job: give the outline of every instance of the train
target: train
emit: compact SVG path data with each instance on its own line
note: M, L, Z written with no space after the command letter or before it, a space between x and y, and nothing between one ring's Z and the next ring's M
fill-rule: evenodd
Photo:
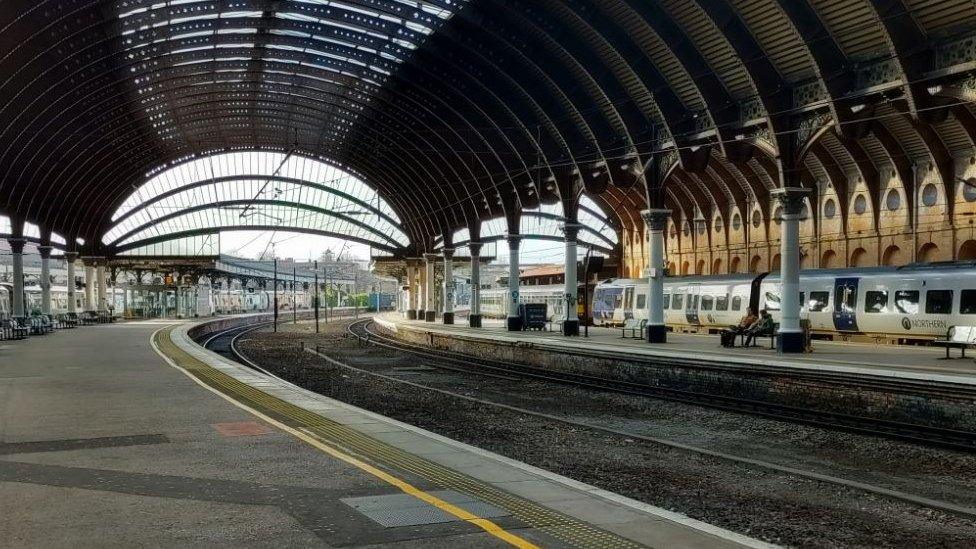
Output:
M211 290L208 285L199 285L194 293L192 289L182 288L196 296L196 301L188 300L181 305L186 309L179 313L199 316L211 316L215 314L232 314L272 310L273 292L262 290ZM176 311L178 306L174 289L164 292L161 300L158 292L132 292L127 298L122 287L108 287L109 307L120 315L128 307L130 311L138 311L137 316L158 316L164 312ZM304 310L312 307L313 294L305 291L279 291L278 296L278 311ZM42 293L39 285L29 285L24 287L25 309L28 315L38 313L42 310ZM66 286L51 286L51 304L52 314L68 312L68 292ZM9 318L13 312L12 300L13 286L9 283L0 283L0 318ZM75 292L76 311L84 311L84 291L80 289Z
M812 337L842 341L876 341L890 343L922 343L946 337L949 328L958 325L976 325L976 262L943 262L903 266L849 269L821 269L801 271L799 284L800 318L809 322ZM675 277L666 277L664 287L665 322L672 331L692 333L715 333L737 323L750 307L756 310L767 309L777 323L781 318L781 283L778 271L754 274ZM597 326L620 326L630 319L647 319L648 279L610 279L599 282L593 289L590 307L590 321ZM550 315L563 315L564 286L521 286L520 295L522 302L548 303ZM488 316L505 316L507 289L482 290L482 312Z

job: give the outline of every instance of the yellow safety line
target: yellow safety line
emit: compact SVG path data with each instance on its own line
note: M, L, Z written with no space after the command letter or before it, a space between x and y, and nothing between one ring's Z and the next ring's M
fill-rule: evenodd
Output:
M490 520L482 518L416 487L409 483L326 444L306 430L295 429L268 416L234 399L228 395L207 384L163 353L155 341L160 333L166 330L171 330L172 326L159 329L151 335L151 346L169 365L180 371L201 386L231 403L277 428L292 435L306 443L383 481L414 497L430 504L441 510L475 526L509 544L522 549L539 549L537 545L505 530Z

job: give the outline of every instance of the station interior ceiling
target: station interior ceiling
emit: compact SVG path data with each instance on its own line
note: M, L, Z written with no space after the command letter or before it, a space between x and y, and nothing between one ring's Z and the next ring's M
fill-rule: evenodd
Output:
M653 206L673 210L667 252L677 272L722 272L773 267L778 215L769 191L785 186L811 189L801 236L809 245L807 266L843 266L960 258L972 236L976 201L976 4L968 0L527 0L161 1L7 0L0 11L0 208L14 234L28 221L42 242L54 235L83 254L113 254L103 237L113 227L113 215L140 185L163 170L233 151L265 151L318 159L364 181L381 197L404 240L390 251L407 257L427 252L463 228L474 241L486 221L500 218L517 231L520 212L558 204L564 219L575 220L583 194L608 213L626 274L638 275L647 258L642 210Z

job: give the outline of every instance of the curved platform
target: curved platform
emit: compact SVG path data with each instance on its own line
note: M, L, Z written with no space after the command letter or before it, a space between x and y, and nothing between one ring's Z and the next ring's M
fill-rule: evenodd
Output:
M482 328L407 320L395 312L378 316L377 321L391 329L470 340L528 347L543 351L585 353L603 357L628 357L644 360L657 358L666 359L694 360L706 364L749 367L764 366L805 371L820 371L866 375L905 381L933 381L966 386L976 386L976 365L971 358L945 360L945 349L935 347L882 345L823 341L814 341L812 354L782 355L769 348L768 338L760 338L758 348L722 348L717 335L667 333L668 342L664 344L650 344L639 339L621 337L622 331L618 328L589 327L589 337L565 337L559 332L538 331L508 332L501 321L484 320Z
M281 380L228 361L193 344L187 335L190 324L134 322L67 332L0 349L0 392L4 405L0 435L0 487L6 501L20 502L0 519L6 539L16 545L80 545L96 537L114 545L177 545L372 546L413 542L432 547L545 546L609 547L658 546L705 547L764 547L760 542L581 484L303 390Z

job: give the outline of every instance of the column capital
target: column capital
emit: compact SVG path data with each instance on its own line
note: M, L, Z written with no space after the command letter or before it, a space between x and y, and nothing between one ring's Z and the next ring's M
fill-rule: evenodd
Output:
M435 253L424 253L423 256L424 260L428 262L432 262L436 261L439 257L439 255Z
M50 258L53 247L49 245L42 245L37 247L38 253L42 259L48 259Z
M66 262L72 263L76 261L79 255L77 252L64 252L64 258Z
M562 230L564 233L564 239L567 241L572 242L577 240L579 232L583 227L583 225L577 222L573 221L566 221L563 225Z
M653 230L662 231L666 229L667 223L672 214L671 209L650 209L641 211L641 216L647 225L649 229Z
M484 243L479 241L470 241L467 245L470 253L470 257L474 258L476 257L480 257L481 250Z
M514 248L518 248L522 239L522 235L509 233L505 237L507 242L510 249Z
M442 251L445 260L451 260L453 257L455 253L455 249L453 248L449 248L445 247Z
M83 256L82 260L85 266L89 266L94 267L104 266L106 262L106 258L102 256Z
M796 215L801 212L803 204L803 199L813 192L809 189L800 187L786 187L784 188L778 188L770 191L770 195L778 200L783 209L785 215Z
M22 238L8 238L7 241L11 248L12 253L18 254L22 254L26 243L26 239Z

